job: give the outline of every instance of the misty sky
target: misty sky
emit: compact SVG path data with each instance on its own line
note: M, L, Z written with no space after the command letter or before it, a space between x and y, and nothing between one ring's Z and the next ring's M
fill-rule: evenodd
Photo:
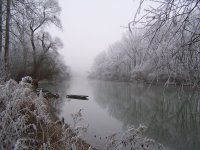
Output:
M92 64L95 57L99 52L107 49L107 47L116 41L120 40L122 34L128 30L119 26L126 26L133 18L137 8L139 0L59 0L59 3L62 9L61 15L61 19L63 27L63 31L58 31L52 27L51 31L54 35L60 37L64 45L63 49L60 52L64 57L66 63L70 66L72 70L78 71L85 72L89 70Z

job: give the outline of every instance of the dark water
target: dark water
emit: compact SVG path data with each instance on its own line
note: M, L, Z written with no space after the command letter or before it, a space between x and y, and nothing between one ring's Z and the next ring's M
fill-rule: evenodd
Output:
M88 142L100 149L105 148L105 138L115 132L122 132L127 129L127 126L133 126L137 127L141 124L148 127L145 136L151 138L164 145L165 149L176 150L200 150L200 94L197 90L185 89L172 87L164 88L161 86L154 86L148 87L148 85L139 85L127 83L91 80L77 77L69 81L63 82L56 85L45 84L41 85L61 93L64 97L67 93L74 94L89 95L89 101L74 100L68 101L65 97L59 106L60 110L60 116L65 118L65 121L69 123L73 126L73 121L70 114L76 112L80 109L83 109L82 113L84 119L77 124L81 125L85 125L89 124L88 130L86 134L82 135Z

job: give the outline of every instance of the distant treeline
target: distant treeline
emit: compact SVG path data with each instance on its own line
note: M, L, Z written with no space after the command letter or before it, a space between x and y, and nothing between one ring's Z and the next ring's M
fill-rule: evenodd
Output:
M132 22L130 22L128 27L129 32L124 35L121 40L111 45L108 50L100 53L95 60L90 77L107 80L130 81L140 81L148 83L188 84L199 84L200 80L200 8L200 1L196 0L192 1L184 0L181 1L177 0L160 0L151 3L156 3L155 8L151 7L148 10L146 7L146 14L143 16L137 14ZM145 1L141 0L141 4L137 12L142 11L142 6Z
M51 36L48 31L48 27L52 24L59 28L62 28L61 23L59 18L61 10L58 4L58 0L36 0L32 1L26 0L2 0L0 3L0 68L0 79L6 80L12 78L20 81L21 77L29 75L38 80L43 79L54 79L58 77L69 77L69 68L64 63L58 51L62 46L62 44L60 40Z

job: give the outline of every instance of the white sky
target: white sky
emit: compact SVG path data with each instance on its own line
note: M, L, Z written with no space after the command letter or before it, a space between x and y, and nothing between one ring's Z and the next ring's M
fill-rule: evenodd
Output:
M54 28L51 28L50 31L53 35L60 37L64 45L63 49L60 52L64 57L66 63L70 66L72 70L84 72L88 71L92 65L94 59L97 54L102 50L106 50L109 45L120 39L122 34L128 30L119 26L126 26L133 18L139 4L139 0L59 0L59 3L62 9L61 15L61 19L63 27L63 31L58 31Z

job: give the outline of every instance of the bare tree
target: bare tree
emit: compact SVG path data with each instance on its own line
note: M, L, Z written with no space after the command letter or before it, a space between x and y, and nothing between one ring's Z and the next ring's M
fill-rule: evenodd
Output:
M51 51L55 51L57 54L57 49L61 47L62 45L61 41L57 38L53 39L52 38L47 32L43 32L45 33L42 33L41 37L38 37L39 40L41 44L40 43L42 50L37 59L36 66L36 70L35 70L36 75L38 75L38 71L39 72L41 68L40 67L44 60L47 55L48 52ZM39 79L39 76L38 77Z
M140 3L140 7L139 7L137 12L138 12L135 16L133 21L129 22L129 27L131 32L133 28L137 27L141 28L145 28L147 32L144 36L150 36L150 34L152 38L150 43L151 45L153 41L156 36L159 35L163 28L167 28L166 32L162 33L162 37L160 37L160 41L158 42L162 42L162 40L167 40L164 38L167 34L167 32L173 32L173 37L172 35L169 39L170 41L175 40L173 39L177 37L174 35L182 36L187 32L193 34L194 37L189 41L185 41L184 46L191 44L191 42L194 43L199 42L200 38L199 24L200 8L199 10L200 5L200 1L198 0L191 0L193 1L186 0L153 0L154 4L156 4L156 8L150 6L150 8L145 9L145 13L142 17L138 15L141 10L143 2L144 3L150 1L148 0L141 0Z
M58 5L57 1L53 0L49 0L45 1L37 0L39 1L35 1L35 5L33 6L37 6L36 10L34 10L36 9L31 7L32 5L29 5L30 7L28 7L28 16L27 16L30 20L29 27L30 25L30 33L31 42L33 53L33 77L36 78L37 74L37 59L36 50L37 52L35 41L36 43L36 33L41 30L42 27L47 24L52 23L59 27L61 27L60 21L58 18L58 16L60 12L60 8Z

